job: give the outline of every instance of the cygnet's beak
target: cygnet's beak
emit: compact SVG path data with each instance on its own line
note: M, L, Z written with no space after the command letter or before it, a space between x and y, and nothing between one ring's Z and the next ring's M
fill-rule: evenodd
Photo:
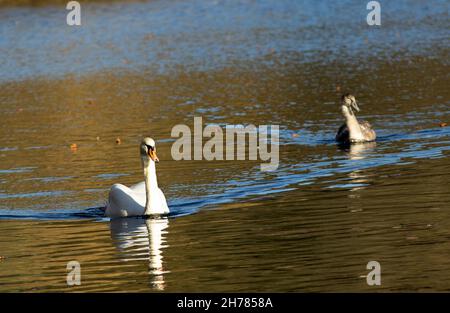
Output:
M358 106L356 101L353 101L351 105L358 113L360 111L359 106Z

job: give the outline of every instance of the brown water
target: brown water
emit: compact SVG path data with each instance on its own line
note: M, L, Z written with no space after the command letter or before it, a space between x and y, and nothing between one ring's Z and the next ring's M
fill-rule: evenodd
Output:
M450 290L450 161L450 128L438 126L450 119L448 7L444 0L427 5L412 0L383 6L384 25L376 30L365 25L366 9L356 1L322 4L295 1L227 2L174 1L169 3L157 1L146 3L95 4L86 7L86 25L76 29L61 26L59 7L0 9L0 68L1 72L0 105L0 291L435 291ZM194 116L202 116L204 124L280 124L280 166L276 172L260 172L260 161L172 161L170 150L174 139L170 135L173 126L180 123L192 126ZM104 206L111 184L118 182L129 185L143 180L137 146L144 134L156 138L160 162L157 167L159 183L169 201L172 215L169 219L148 220L129 218L109 221L98 208ZM378 134L377 143L341 148L334 143L334 134L342 122L337 99L344 90L352 90L361 105L360 117L371 121ZM366 285L366 263L376 259L382 267L382 286L373 287ZM66 286L66 263L73 260L81 263L82 286ZM357 13L351 23L342 14L350 9Z

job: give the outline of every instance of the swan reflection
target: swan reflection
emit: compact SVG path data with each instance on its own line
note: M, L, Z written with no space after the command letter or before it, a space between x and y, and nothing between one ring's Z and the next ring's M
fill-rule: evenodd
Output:
M340 146L340 148L348 153L349 160L353 161L357 160L361 161L365 159L375 150L376 146L376 142L368 142L366 143L361 143L348 145L344 146ZM364 170L364 166L358 166L358 168L352 171L347 174L348 178L348 184L346 184L347 187L351 187L350 190L352 192L365 189L369 184L369 179L367 175ZM351 193L347 197L354 198L359 198L359 194Z
M367 143L363 143L353 144L345 151L348 151L349 158L352 160L359 160L364 159L372 152L373 152L376 147L376 142L369 142Z
M169 222L167 218L154 219L132 218L119 218L117 219L112 219L110 223L111 237L116 247L120 253L120 257L122 261L128 261L145 260L149 262L149 274L151 278L151 283L154 288L158 290L165 290L164 274L168 272L164 270L163 261L162 249L169 247L166 243L167 230Z

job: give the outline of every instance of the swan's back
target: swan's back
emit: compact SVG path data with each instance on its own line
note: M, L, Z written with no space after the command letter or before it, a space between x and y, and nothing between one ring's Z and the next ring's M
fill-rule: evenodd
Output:
M105 212L105 215L111 217L117 217L140 216L144 215L146 201L145 182L141 182L130 187L130 188L120 184L114 184L111 188ZM156 214L169 214L169 208L164 194L160 188L155 188L154 192L154 196L150 198L150 206L153 207Z
M364 141L375 141L376 139L376 134L371 125L368 121L361 121L359 124L361 131L362 132ZM348 127L346 123L344 123L339 129L337 133L335 138L337 142L343 143L347 143L351 142L350 137L350 132Z
M139 190L136 191L121 184L114 184L111 188L109 195L108 202L105 213L108 216L115 217L139 216L144 214L144 210L146 198L145 193L139 192ZM138 184L133 186L134 187L140 184ZM145 191L145 185L144 188Z
M361 131L362 131L364 138L367 141L375 141L376 137L376 134L371 125L368 121L363 121L361 122L360 123Z

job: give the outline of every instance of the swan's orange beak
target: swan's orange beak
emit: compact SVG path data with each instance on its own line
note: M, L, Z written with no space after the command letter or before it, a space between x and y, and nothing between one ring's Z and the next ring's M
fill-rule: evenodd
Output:
M159 159L156 154L156 149L149 149L148 152L148 156L156 163L160 162L159 161Z

